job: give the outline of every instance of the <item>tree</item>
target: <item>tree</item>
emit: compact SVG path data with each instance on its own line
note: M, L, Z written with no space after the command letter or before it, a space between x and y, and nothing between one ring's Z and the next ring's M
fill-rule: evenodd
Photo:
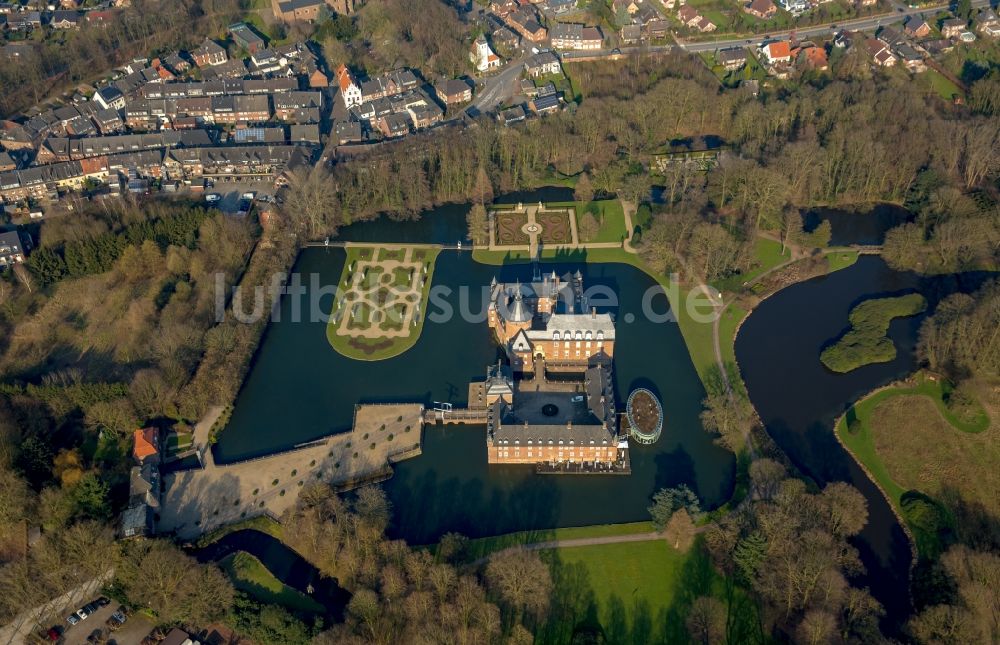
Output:
M783 465L771 459L763 458L752 461L749 471L754 494L762 500L770 500L777 492L780 482L785 479L786 471Z
M801 235L803 226L802 218L798 209L787 207L783 210L781 221L780 232L780 237L782 245L782 253L785 253L786 245L790 243L795 244Z
M490 241L490 230L489 219L485 207L479 203L474 203L466 217L467 223L468 235L476 246L487 246Z
M215 566L201 564L167 541L156 539L130 543L124 559L115 572L115 580L132 604L141 607L148 607L156 616L158 623L165 625L188 624L198 626L206 625L226 615L233 607L233 588L224 574Z
M696 494L685 483L676 487L659 489L653 496L653 503L648 509L655 528L661 532L665 529L674 513L680 509L686 509L687 514L697 516L701 513L700 503Z
M320 166L301 166L293 170L289 178L289 186L284 209L289 218L305 228L310 235L334 234L341 223L350 221L347 216L339 212L336 187L328 172Z
M29 293L33 292L34 281L32 274L22 263L15 263L13 269L15 275L19 282L26 288Z
M674 548L680 551L687 551L693 542L696 534L696 528L689 514L686 509L682 507L674 512L671 516L665 528L665 533L668 540L672 544Z
M482 206L493 201L493 187L485 168L481 164L477 170L474 191L478 204Z
M26 482L17 473L0 463L0 537L11 535L24 519L28 518L28 512L32 497Z
M79 482L72 490L71 496L77 516L98 520L109 520L112 513L109 498L110 487L107 483L101 480L97 473L91 472L83 475Z
M517 617L524 612L537 619L545 615L549 606L549 598L552 588L552 582L548 567L535 552L524 549L512 549L492 555L486 566L485 577L488 587L501 598L504 604L512 610Z
M826 610L815 609L806 613L796 631L798 642L808 645L821 645L831 642L837 634L837 623L835 617Z
M585 204L592 202L594 198L594 188L587 172L582 173L578 179L574 189L574 197L575 201Z
M688 612L685 622L687 629L692 641L706 645L713 645L724 642L726 634L727 612L723 603L717 599L709 596L702 596L695 599Z
M753 425L755 421L754 411L746 398L737 393L728 393L724 391L716 391L708 394L703 402L704 410L700 416L703 427L706 431L718 434L717 442L735 453L743 443L743 438Z

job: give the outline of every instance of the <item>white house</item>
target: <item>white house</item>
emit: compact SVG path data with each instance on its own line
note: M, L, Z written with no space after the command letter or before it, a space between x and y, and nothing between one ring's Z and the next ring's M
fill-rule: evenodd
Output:
M340 89L342 99L346 108L349 109L355 106L360 106L363 101L362 92L360 87L354 80L345 65L341 64L336 71L337 82Z

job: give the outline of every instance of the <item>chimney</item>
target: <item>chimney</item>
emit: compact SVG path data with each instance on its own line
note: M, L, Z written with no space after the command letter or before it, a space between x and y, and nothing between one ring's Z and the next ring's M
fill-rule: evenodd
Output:
M592 307L591 310L591 317L592 319L596 319L596 307Z

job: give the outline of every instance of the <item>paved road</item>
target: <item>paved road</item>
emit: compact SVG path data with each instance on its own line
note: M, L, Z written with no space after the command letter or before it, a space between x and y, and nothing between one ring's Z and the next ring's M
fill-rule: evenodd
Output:
M483 87L478 89L477 95L472 103L465 111L472 116L492 111L506 99L517 93L516 84L523 68L523 63L529 57L525 55L513 60L508 61L500 72L485 79Z
M938 11L949 7L949 3L913 8L905 7L896 2L894 13L839 22L835 22L783 31L770 32L766 35L747 35L743 37L694 42L684 42L678 38L678 45L683 49L690 52L712 51L723 48L758 44L763 40L788 40L793 32L798 39L829 34L844 29L867 31L874 30L879 27L900 22L910 15L926 14L931 15ZM972 7L990 6L989 0L971 0Z

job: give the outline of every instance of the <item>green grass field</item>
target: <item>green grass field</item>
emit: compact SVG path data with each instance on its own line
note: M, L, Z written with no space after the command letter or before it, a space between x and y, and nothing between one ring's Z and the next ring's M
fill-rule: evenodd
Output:
M829 253L825 256L828 262L828 270L831 274L836 271L850 266L857 262L859 255L856 251L846 251L842 252Z
M261 602L280 605L292 610L314 613L323 613L324 607L309 597L279 581L257 558L243 551L240 551L221 560L219 565L231 580L235 588L249 594Z
M752 268L745 272L738 274L713 282L712 286L722 291L738 291L742 289L744 283L751 281L763 273L784 262L791 258L790 250L786 249L782 252L782 245L776 241L764 238L757 238L754 245L754 263Z
M933 69L928 69L922 76L925 78L931 89L939 95L943 99L950 102L957 96L962 98L963 94L960 88L939 72Z
M929 475L922 492L933 496L949 473L954 473L954 481L964 482L966 489L975 489L982 478L976 477L974 461L984 459L990 464L986 468L992 470L996 460L998 447L991 437L982 434L990 427L990 419L982 408L971 422L958 419L944 402L944 384L918 374L916 385L909 387L895 387L882 390L857 402L840 421L835 429L838 436L852 454L868 471L898 510L902 512L902 498L912 489L897 482L885 460L876 447L876 427L901 432L916 442L917 447L896 446L896 454L891 455L899 476L915 472ZM943 423L914 410L912 405L906 406L919 417L901 421L884 414L876 419L876 412L882 405L891 403L899 397L923 397L933 403ZM926 535L920 526L910 522L920 551L924 555L936 541L935 537ZM906 427L891 428L884 425L902 422ZM985 495L995 500L995 493L986 490Z
M563 548L541 552L542 558L549 564L558 596L578 618L586 616L588 620L599 623L608 643L689 642L684 620L693 601L700 596L714 596L734 607L732 632L738 640L749 637L756 629L756 613L744 594L727 583L712 566L699 541L686 552L678 552L662 539L642 542ZM573 622L556 616L536 634L536 643L563 643L572 641Z
M584 240L581 230L580 223L585 214L588 205L576 202L572 203L575 208L577 223L577 229L582 242L604 243L609 242L621 243L626 237L628 233L626 229L624 213L620 200L604 200L593 202L600 208L601 214L599 219L600 228L592 239Z
M467 560L476 560L501 550L519 545L556 540L587 538L637 534L650 532L654 530L652 523L646 521L629 523L598 525L529 531L525 531L474 539L469 541L467 552Z

